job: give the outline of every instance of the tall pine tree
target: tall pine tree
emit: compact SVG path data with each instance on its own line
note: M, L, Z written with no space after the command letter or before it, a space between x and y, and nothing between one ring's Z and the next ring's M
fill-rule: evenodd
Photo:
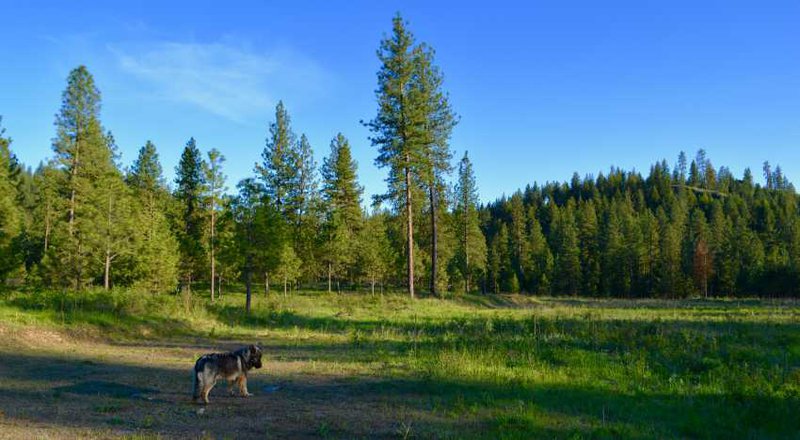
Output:
M64 217L57 217L54 225L52 242L48 245L47 266L50 279L79 291L99 275L97 262L105 260L105 251L97 234L108 232L107 223L109 218L102 216L109 198L102 195L108 180L115 181L113 176L116 171L109 140L104 133L99 119L100 107L100 94L91 75L84 65L70 71L67 82L67 87L62 96L62 106L56 117L56 136L53 142L56 163L63 177L59 179L59 192L63 197L63 203L58 203L66 209Z
M361 196L364 190L357 182L357 165L352 157L349 141L340 133L331 141L330 150L330 155L324 159L321 172L323 181L322 191L326 209L326 216L323 232L325 243L325 261L327 266L328 282L328 291L332 291L332 277L339 274L347 267L352 266L357 255L355 246L362 223Z
M414 46L414 36L408 31L406 22L398 15L393 20L392 34L381 42L377 55L382 64L378 74L378 87L376 91L378 110L376 117L365 124L372 133L370 140L378 149L377 165L382 168L389 168L388 182L388 192L378 198L392 200L397 211L403 213L404 218L407 283L409 293L413 298L415 290L414 229L415 195L421 187L427 186L433 201L430 211L432 218L432 251L436 250L437 228L437 173L443 173L444 158L450 159L447 141L455 120L445 96L441 90L441 75L432 63L432 51L425 46ZM432 271L438 263L436 255L432 252ZM434 284L437 277L432 276Z
M0 125L0 284L4 282L7 275L22 263L14 248L14 242L21 230L22 222L22 215L16 202L16 191L11 176L14 159L10 149L11 138L4 137L5 129ZM2 123L2 117L0 117L0 124Z
M137 284L149 292L154 293L169 291L175 287L177 279L178 261L178 244L167 219L167 213L170 208L171 198L164 180L162 168L155 145L148 140L141 149L127 176L128 184L132 189L139 208L136 217L137 231L135 235L137 262Z
M449 146L449 140L453 128L457 122L457 118L451 108L447 94L443 90L443 76L439 68L434 63L434 50L426 44L421 44L412 50L413 78L410 93L419 104L421 115L424 121L420 132L423 139L424 165L419 169L420 177L427 189L429 204L428 208L431 226L431 267L430 290L433 295L437 295L439 256L440 218L442 214L440 207L445 186L442 181L451 170L450 162L452 155Z
M225 185L226 176L222 173L222 165L225 160L224 156L216 149L211 149L208 153L208 161L203 163L203 174L206 192L205 197L208 210L209 240L210 274L210 281L211 297L212 303L215 299L215 284L217 280L217 273L216 271L218 242L217 231L217 224L220 212L223 208L222 198L227 189Z
M206 256L203 244L205 225L205 216L203 206L203 196L205 189L203 170L204 168L202 156L194 138L190 138L185 147L176 170L176 185L175 196L178 201L180 213L179 234L178 233L181 256L180 270L184 288L191 293L191 283L197 279L205 266Z
M466 151L459 164L458 171L458 180L455 187L455 230L458 242L455 257L463 279L465 292L469 293L473 285L472 278L475 273L481 274L486 269L487 250L485 238L480 228L480 220L478 214L478 192L472 164Z

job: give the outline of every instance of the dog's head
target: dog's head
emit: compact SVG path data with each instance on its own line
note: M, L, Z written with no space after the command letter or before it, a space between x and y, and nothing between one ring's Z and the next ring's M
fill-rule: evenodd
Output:
M247 365L248 363L248 368L262 368L262 352L260 348L256 345L249 345L247 352L248 360Z

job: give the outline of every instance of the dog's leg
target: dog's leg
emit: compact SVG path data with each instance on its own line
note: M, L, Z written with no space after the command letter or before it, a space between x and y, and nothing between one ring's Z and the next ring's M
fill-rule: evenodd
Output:
M247 385L247 379L246 375L243 374L237 379L239 384L240 395L243 397L249 397L253 395L248 392Z
M229 380L227 381L228 385L228 389L230 397L231 395L232 397L235 393L234 383L238 381L238 379L234 379L236 380Z
M244 396L242 381L244 377L242 374L235 379L239 391L239 395L242 396Z
M203 393L203 401L206 405L207 404L209 403L208 396L211 390L214 386L216 382L216 380L212 380L204 384Z

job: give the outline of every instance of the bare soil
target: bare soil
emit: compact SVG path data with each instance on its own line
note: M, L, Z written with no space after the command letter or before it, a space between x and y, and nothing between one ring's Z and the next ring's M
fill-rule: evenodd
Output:
M69 335L50 330L7 328L0 325L0 393L0 438L97 438L124 437L149 438L309 438L340 437L399 438L411 431L413 422L447 423L428 414L424 397L407 391L398 396L391 381L334 374L310 374L304 370L314 360L280 356L277 347L265 346L265 367L251 372L248 387L253 396L248 398L229 395L225 384L219 383L211 393L209 406L191 402L191 370L195 359L202 353L236 348L251 341L166 340L126 344Z

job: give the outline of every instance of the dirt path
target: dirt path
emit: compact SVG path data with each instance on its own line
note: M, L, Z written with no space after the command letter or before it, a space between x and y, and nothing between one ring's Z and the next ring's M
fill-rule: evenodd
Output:
M249 387L254 396L246 398L228 396L225 384L219 384L212 392L210 405L205 408L190 402L192 366L199 353L242 346L246 341L160 341L147 343L123 344L97 340L75 339L57 332L6 328L0 334L3 341L0 345L0 438L102 438L124 436L174 438L298 438L341 437L398 438L412 422L427 419L423 397L407 393L399 398L392 397L391 383L375 379L330 375L309 374L305 369L312 360L275 361L276 356L267 349L266 367L251 375Z

